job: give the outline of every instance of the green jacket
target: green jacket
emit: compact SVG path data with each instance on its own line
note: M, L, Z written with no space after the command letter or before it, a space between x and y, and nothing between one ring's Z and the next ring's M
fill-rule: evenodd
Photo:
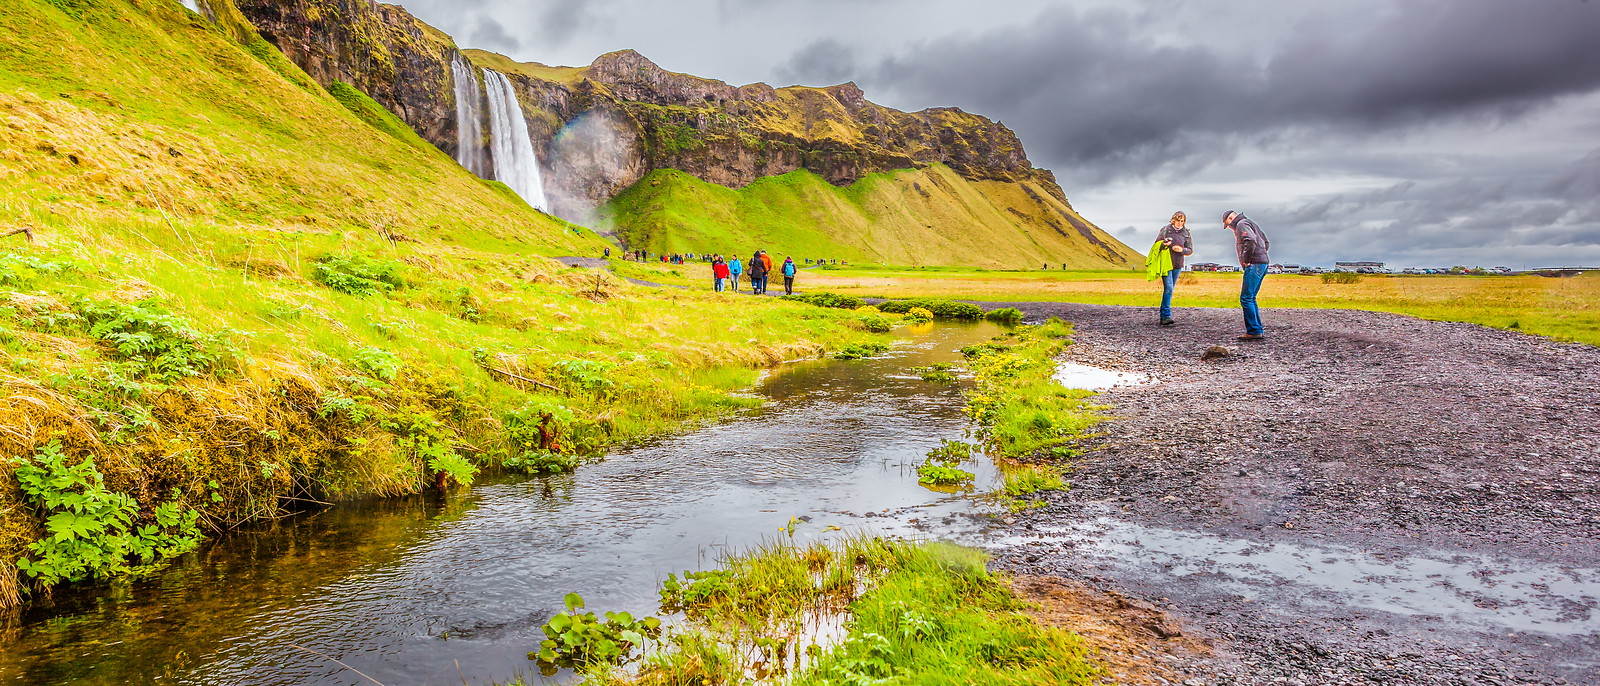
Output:
M1162 278L1173 269L1172 252L1166 248L1163 242L1158 240L1153 245L1146 258L1147 281L1154 281Z

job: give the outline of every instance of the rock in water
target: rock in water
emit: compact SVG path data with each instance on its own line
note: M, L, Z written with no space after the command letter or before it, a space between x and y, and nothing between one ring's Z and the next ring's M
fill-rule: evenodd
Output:
M1226 347L1220 345L1216 345L1209 348L1202 353L1201 360L1209 360L1222 359L1232 355L1233 351Z

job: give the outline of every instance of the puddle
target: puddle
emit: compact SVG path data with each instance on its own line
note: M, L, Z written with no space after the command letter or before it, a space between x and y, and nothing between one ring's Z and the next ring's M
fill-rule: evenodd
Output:
M1076 555L1105 562L1118 570L1163 584L1199 582L1258 601L1264 611L1276 604L1302 602L1310 606L1356 608L1412 616L1424 616L1481 630L1526 632L1560 636L1600 634L1600 569L1564 569L1524 560L1497 559L1475 555L1453 555L1388 557L1346 547L1260 542L1145 526L1104 517L1074 525L990 542L992 547L1012 547L1048 542L1068 543Z
M1096 391L1108 390L1112 388L1149 383L1152 379L1148 374L1113 370L1061 361L1054 377L1055 381L1065 387L1073 389Z

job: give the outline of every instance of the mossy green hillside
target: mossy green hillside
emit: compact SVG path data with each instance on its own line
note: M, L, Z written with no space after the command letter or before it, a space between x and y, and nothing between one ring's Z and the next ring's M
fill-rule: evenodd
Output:
M603 244L591 233L535 212L499 185L480 182L437 151L419 145L352 90L335 99L265 45L192 15L175 2L100 0L72 3L19 0L0 9L0 223L33 228L37 243L11 236L0 248L0 454L0 526L0 608L46 591L44 579L19 576L16 561L44 562L45 518L60 514L49 498L18 488L14 458L71 468L94 462L75 483L103 485L116 521L73 522L105 534L160 524L160 512L196 512L203 532L310 503L454 487L482 467L565 468L612 445L745 408L753 402L731 392L748 387L760 367L871 339L853 314L780 301L631 286L609 273L567 268L541 255L597 254ZM73 577L118 572L115 565Z
M1024 183L969 181L943 165L870 175L848 186L835 187L807 169L760 179L739 190L709 183L677 170L656 171L617 197L602 210L601 218L631 245L657 252L745 254L761 247L774 254L806 258L917 265L1035 266L1046 263L1084 269L1131 265L1136 257L1124 246L1084 221L1064 204Z

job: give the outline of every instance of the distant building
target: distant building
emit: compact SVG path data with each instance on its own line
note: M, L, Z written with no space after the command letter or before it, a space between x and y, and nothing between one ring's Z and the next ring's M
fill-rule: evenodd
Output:
M1348 262L1343 261L1335 263L1335 270L1340 271L1364 273L1370 273L1383 271L1385 266L1385 262L1359 261Z

